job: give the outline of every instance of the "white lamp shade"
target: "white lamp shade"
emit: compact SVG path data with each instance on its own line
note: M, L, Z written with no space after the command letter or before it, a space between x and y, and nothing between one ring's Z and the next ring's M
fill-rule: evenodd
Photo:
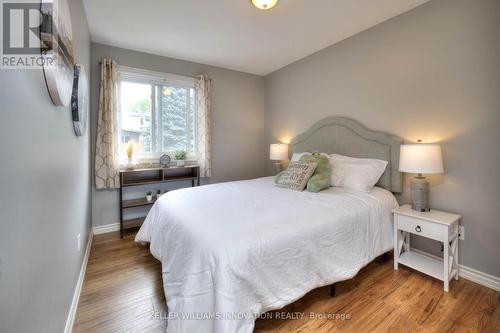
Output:
M264 10L265 10L269 9L273 7L277 4L278 0L252 0L253 5L258 8Z
M435 174L439 174L444 172L442 157L441 145L436 144L406 144L400 146L400 156L399 171L409 173Z
M288 145L286 144L271 144L270 147L270 160L288 160Z

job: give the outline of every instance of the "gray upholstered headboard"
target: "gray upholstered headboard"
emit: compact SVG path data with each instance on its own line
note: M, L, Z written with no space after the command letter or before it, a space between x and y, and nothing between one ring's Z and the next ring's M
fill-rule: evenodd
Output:
M388 134L383 132L370 130L358 122L352 119L343 117L329 117L318 122L304 133L295 137L290 144L293 152L299 153L317 151L329 154L340 154L353 157L362 158L374 158L388 161L389 163L384 173L377 184L379 186L399 194L402 190L402 174L398 171L399 167L399 161L400 145L404 142L400 137Z

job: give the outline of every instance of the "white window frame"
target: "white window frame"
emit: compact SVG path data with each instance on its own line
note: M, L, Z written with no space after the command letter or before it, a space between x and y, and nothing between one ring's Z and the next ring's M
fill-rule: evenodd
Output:
M193 89L195 102L195 119L196 117L196 91L195 87L196 79L192 77L153 71L118 65L118 97L119 123L121 119L121 107L120 103L121 95L121 82L123 81L147 84L151 84L151 132L152 138L156 133L153 128L155 124L156 108L156 98L155 90L157 86L162 86L169 85L171 86L189 89ZM151 153L147 153L136 155L140 160L150 161L153 160L158 160L161 155L168 154L173 158L174 151L153 152L153 137L151 143ZM187 160L195 160L198 154L198 147L195 141L194 146L195 152L187 152ZM194 121L194 137L196 141L196 136L198 124ZM121 142L121 124L119 124L119 142ZM191 105L189 100L188 106L190 109Z

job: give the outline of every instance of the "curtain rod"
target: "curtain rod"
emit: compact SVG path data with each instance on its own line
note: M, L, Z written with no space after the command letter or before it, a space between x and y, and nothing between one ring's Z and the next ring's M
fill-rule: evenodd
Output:
M197 77L198 75L195 76L186 75L170 73L157 71L143 68L131 67L132 66L121 65L117 63L118 66L123 68L127 68L133 70L149 72L161 74L165 74L170 75L190 78L193 79L197 79ZM99 65L101 65L103 61L99 61ZM199 75L203 75L204 74L199 74Z

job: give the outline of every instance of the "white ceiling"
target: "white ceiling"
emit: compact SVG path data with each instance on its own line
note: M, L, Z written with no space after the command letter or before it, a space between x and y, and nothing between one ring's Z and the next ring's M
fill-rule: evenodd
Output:
M104 44L227 68L262 75L267 74L326 47L424 3L429 0L280 0L276 7L267 11L262 11L252 7L251 0L84 0L92 41Z

